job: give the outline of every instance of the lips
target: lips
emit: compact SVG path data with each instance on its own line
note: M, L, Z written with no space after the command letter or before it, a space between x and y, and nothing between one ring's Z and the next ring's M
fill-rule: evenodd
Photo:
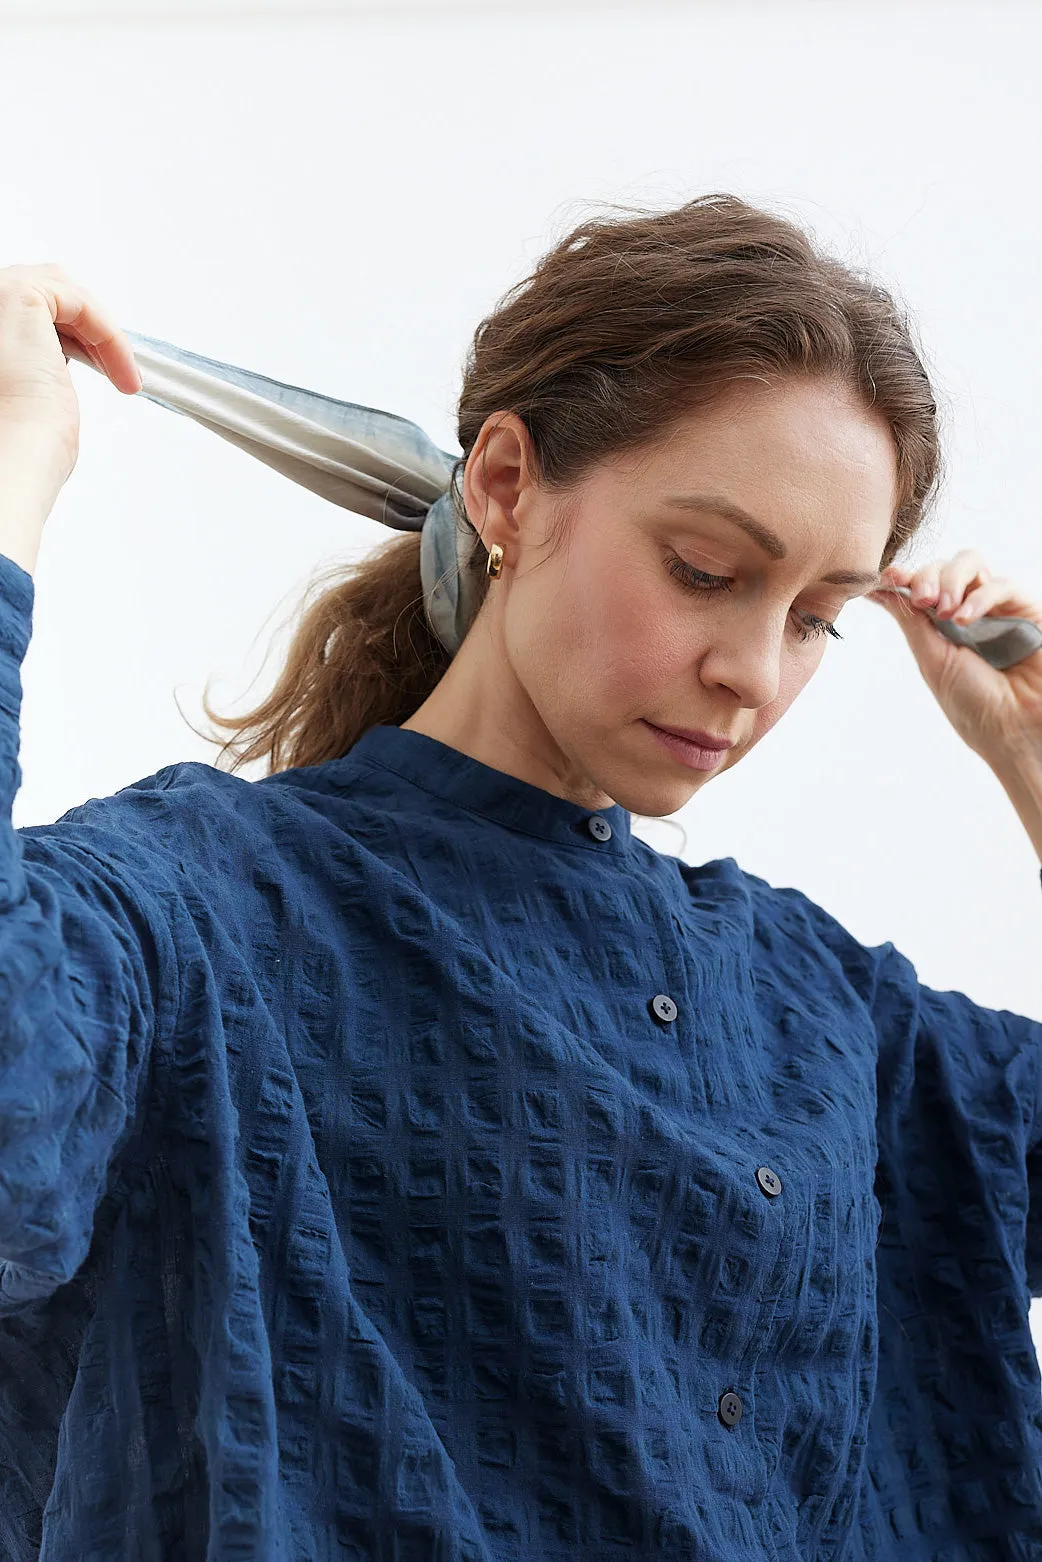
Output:
M656 723L650 723L662 731L686 740L701 747L718 751L722 751L734 746L735 740L727 738L720 738L699 730L667 727Z

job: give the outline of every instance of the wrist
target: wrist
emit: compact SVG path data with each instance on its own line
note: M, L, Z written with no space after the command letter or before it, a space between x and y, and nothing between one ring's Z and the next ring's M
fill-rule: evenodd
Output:
M1012 786L1020 790L1028 789L1042 797L1042 731L1032 740L1026 739L1005 748L996 754L984 756L989 766L1004 786Z
M1014 751L1005 753L999 760L990 762L993 771L1018 815L1041 861L1042 857L1042 742L1034 745L1026 745Z
M37 459L32 436L14 452L7 431L0 441L0 551L12 559L31 575L35 568L44 527L65 480L60 468L43 456Z
M0 417L0 503L9 488L50 509L73 469L78 455L78 442L70 447L68 440L45 426L24 420L20 421Z

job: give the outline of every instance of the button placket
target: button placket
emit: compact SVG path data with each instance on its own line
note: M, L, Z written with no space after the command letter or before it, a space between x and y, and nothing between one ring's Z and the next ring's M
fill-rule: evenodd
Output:
M733 1429L741 1419L744 1407L741 1399L735 1392L728 1390L721 1395L718 1404L718 1418L724 1426ZM780 1176L770 1167L763 1165L756 1169L755 1176L758 1185L763 1193L770 1199L777 1197L782 1191L782 1182Z

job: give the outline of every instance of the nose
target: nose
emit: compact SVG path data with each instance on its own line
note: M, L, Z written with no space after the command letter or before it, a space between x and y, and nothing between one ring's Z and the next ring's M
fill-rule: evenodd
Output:
M729 687L744 708L757 709L768 705L777 699L780 691L782 658L787 615L760 613L735 616L728 624L715 626L710 645L701 657L700 672L703 684Z

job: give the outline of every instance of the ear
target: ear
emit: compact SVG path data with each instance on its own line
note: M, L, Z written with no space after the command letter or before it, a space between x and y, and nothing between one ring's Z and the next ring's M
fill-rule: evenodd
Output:
M535 462L531 436L517 413L506 410L490 415L483 424L465 467L462 489L467 511L487 550L496 542L507 548L517 532L514 511L520 497L535 481Z

